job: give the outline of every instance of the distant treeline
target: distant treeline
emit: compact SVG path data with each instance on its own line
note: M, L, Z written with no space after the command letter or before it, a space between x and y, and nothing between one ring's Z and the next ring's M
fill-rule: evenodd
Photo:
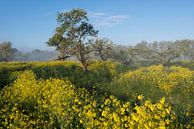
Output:
M37 49L33 50L30 52L24 52L20 51L17 49L12 47L12 43L10 42L3 42L1 43L0 44L0 61L45 61L52 60L56 58L57 58L57 53L52 51L41 50Z
M150 42L142 41L134 46L127 46L115 44L110 40L106 38L102 38L104 39L98 39L94 41L93 42L91 46L92 46L90 53L88 55L88 59L93 60L111 60L122 63L122 64L130 66L146 66L154 64L157 64L170 65L168 64L175 61L186 60L194 61L194 40L190 40L186 39L184 40L168 41L164 41L156 42L158 41ZM58 52L48 51L35 49L30 52L22 52L18 50L15 48L13 48L11 42L4 42L0 43L0 61L37 61L60 60L64 60L64 59L60 58L62 53ZM66 61L67 60L73 60L76 58L72 57L65 58Z
M172 62L184 60L187 60L194 61L194 40L190 40L186 39L184 40L168 41L164 41L156 42L158 41L150 42L143 41L133 46L122 46L114 45L112 51L111 57L113 60L117 60L122 63L126 65L135 65L146 66L154 64L159 64L168 65Z

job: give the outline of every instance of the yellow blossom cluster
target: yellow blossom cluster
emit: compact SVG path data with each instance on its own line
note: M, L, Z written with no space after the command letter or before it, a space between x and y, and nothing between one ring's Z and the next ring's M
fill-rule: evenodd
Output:
M129 78L133 80L137 80L142 82L146 85L153 86L157 87L163 91L167 94L170 94L173 90L177 88L181 88L182 91L188 93L192 91L193 91L194 77L193 78L194 72L189 70L185 68L173 66L169 68L164 67L161 65L157 65L159 66L150 66L152 67L141 68L135 71L131 71L123 75L122 76L121 78L125 79L129 79Z
M141 96L136 96L142 94L146 99L150 99L154 102L156 102L163 97L165 97L168 103L169 103L174 106L174 110L179 117L179 121L183 122L183 123L188 121L193 121L194 111L194 100L193 102L194 94L194 73L193 71L186 68L178 67L177 66L165 67L161 65L156 65L158 66L143 67L136 70L130 71L122 74L111 83L108 90L113 89L115 89L112 93L118 96L121 95L126 95L129 100L133 100L134 102L137 98L141 98ZM188 115L185 114L190 114Z
M6 87L1 91L0 106L0 128L48 128L68 128L90 129L131 128L133 129L138 128L177 128L177 119L170 106L166 103L164 98L153 104L150 100L146 100L143 104L139 105L132 106L130 102L123 102L112 96L106 98L102 98L101 101L95 99L88 93L86 89L82 88L76 88L68 81L57 79L52 78L45 80L37 80L33 72L31 71L25 71L19 75L12 85ZM141 101L144 97L140 94L137 98Z

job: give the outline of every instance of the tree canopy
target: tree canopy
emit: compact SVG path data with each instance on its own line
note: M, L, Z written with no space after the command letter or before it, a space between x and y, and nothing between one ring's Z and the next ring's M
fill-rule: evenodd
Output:
M92 24L88 23L89 21L87 16L87 12L85 10L81 9L77 8L79 9L74 9L68 12L66 12L58 13L57 17L57 21L59 25L55 30L55 34L51 37L47 43L50 46L54 46L59 53L59 58L64 59L64 60L72 56L76 56L77 58L82 64L84 68L84 70L87 70L88 62L88 54L89 54L91 50L90 49L89 42L92 37L96 37L98 33L99 32L95 30Z

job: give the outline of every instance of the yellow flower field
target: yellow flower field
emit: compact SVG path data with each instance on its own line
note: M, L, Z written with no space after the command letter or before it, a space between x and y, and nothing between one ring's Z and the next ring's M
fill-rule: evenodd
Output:
M103 65L103 62L94 62L90 65L87 79L91 81L90 86L95 81L100 83L95 83L97 87L87 88L78 84L84 84L78 80L87 81L85 77L74 75L78 71L80 66L72 62L66 64L59 62L51 62L49 63L32 64L31 70L27 70L15 72L12 74L16 79L1 90L0 107L0 128L28 128L52 128L62 128L69 129L73 128L90 129L151 129L159 128L158 129L190 128L194 127L193 113L194 105L193 107L194 102L192 98L194 95L194 75L193 77L194 72L185 68L172 66L173 67L164 67L160 65L142 68L135 70L131 70L121 73L117 69L118 64L112 64L110 68L108 66L109 62ZM65 76L57 77L59 73L68 72L70 67L74 67L78 70L72 74L60 74ZM53 77L47 78L42 78L43 74L47 74L48 71L48 74L56 73ZM58 71L57 66L61 68L64 67L67 71ZM39 68L43 68L42 72L36 73ZM76 79L75 84L68 80ZM125 95L126 99L122 99L121 95ZM104 76L102 80L100 80L100 75ZM110 77L104 80L105 75Z

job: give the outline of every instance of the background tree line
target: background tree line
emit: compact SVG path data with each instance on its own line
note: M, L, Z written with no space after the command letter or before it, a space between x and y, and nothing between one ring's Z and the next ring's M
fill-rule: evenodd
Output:
M187 60L194 61L194 40L185 40L169 41L151 42L151 43L144 41L138 43L134 46L127 46L115 44L110 40L106 38L98 38L92 42L90 40L90 51L87 56L88 56L88 60L103 60L101 61L111 60L119 62L125 65L132 66L138 65L145 66L153 64L160 64L167 65L172 62L174 61ZM18 50L15 48L13 48L11 42L4 42L0 43L0 61L41 61L56 60L54 59L62 60L61 56L63 55L60 51L54 52L35 49L30 52L22 52ZM73 56L69 56L68 58L65 58L65 60L75 60L77 59ZM58 53L58 58L57 56Z
M194 61L194 40L189 40L185 39L187 40L166 41L162 41L158 42L157 41L151 42L142 41L134 46L121 46L115 45L113 46L113 50L110 58L111 58L114 60L116 60L126 65L135 65L146 66L154 64L158 64L169 65L171 62L176 61L185 60L189 60Z
M57 54L56 52L43 50L36 49L29 52L24 52L20 51L17 49L12 47L12 43L8 41L3 41L5 42L0 43L0 61L45 61L52 60L56 58L57 58Z

